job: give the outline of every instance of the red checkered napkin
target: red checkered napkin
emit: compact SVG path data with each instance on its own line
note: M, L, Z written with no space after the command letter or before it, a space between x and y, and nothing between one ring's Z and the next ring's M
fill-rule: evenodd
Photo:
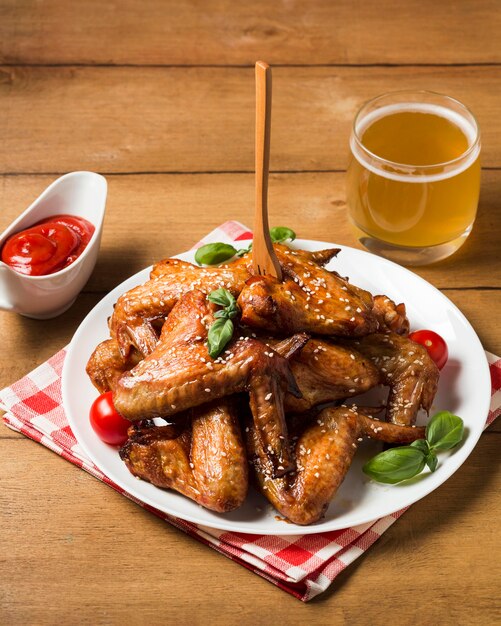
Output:
M282 536L267 536L233 533L196 525L168 515L140 501L117 486L92 463L79 446L68 424L62 405L61 374L66 351L63 349L24 378L0 392L0 406L6 412L3 418L7 426L28 436L105 482L119 492L176 527L304 601L309 600L327 589L339 573L363 553L404 513L405 509L374 522L347 529L310 535ZM500 413L501 401L501 359L487 352L492 380L492 393L491 406L486 425L490 424ZM251 238L251 233L238 222L227 222L208 235L201 243L218 241L233 242Z

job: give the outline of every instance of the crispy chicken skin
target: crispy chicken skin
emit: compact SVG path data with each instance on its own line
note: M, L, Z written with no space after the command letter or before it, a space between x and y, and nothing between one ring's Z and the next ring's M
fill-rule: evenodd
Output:
M392 332L406 337L409 333L410 324L406 314L406 308L404 303L397 304L385 295L376 295L374 298L373 312L377 319L378 323L378 332Z
M353 350L333 344L318 338L311 338L303 348L291 357L290 362L291 370L302 397L297 397L291 394L287 394L285 400L285 412L303 412L317 405L354 396L365 392L379 383L379 374L377 369L370 360ZM270 341L271 345L280 353L280 345L275 341Z
M124 372L131 369L141 360L141 356L135 349L131 350L127 358L123 357L119 349L118 343L113 339L109 339L100 343L93 352L87 364L86 371L94 386L102 393L114 389L118 380Z
M425 427L405 426L385 422L374 419L364 414L363 409L359 409L358 414L358 418L360 431L360 435L364 435L373 439L393 444L409 444L416 440L425 438Z
M136 347L140 353L146 356L153 351L158 340L158 336L153 325L154 321L165 318L182 295L194 289L201 289L207 294L216 289L223 287L237 297L250 275L247 259L239 259L229 265L202 268L177 259L167 259L155 265L151 273L151 279L144 284L128 291L119 298L110 321L111 336L117 340L122 354L127 356L132 346Z
M248 463L234 406L231 401L224 400L190 410L181 433L177 434L168 426L131 426L130 438L120 451L120 455L132 474L161 488L176 490L208 509L218 512L228 512L240 506L246 498L248 486Z
M269 462L252 425L249 426L246 439L249 458L257 484L262 493L279 512L294 523L301 525L312 524L322 518L329 504L345 477L357 448L360 436L365 435L387 442L409 443L424 436L424 429L398 426L380 422L347 407L324 408L312 421L296 420L296 426L299 430L292 429L295 443L292 451L295 467L294 471L280 478L273 478L270 469Z
M166 259L155 265L150 275L150 280L122 295L117 301L110 322L111 337L117 339L122 356L127 356L132 346L145 356L153 351L159 337L154 326L156 320L163 320L183 294L193 289L200 289L207 294L216 289L223 287L237 297L244 288L246 281L252 277L252 251L228 264L212 267L199 267L177 259ZM292 283L295 292L299 289L301 297L295 306L283 291L285 286L275 294L281 304L288 303L288 313L284 312L285 319L292 317L291 323L293 327L280 329L281 333L308 331L312 328L298 326L299 321L293 311L299 304L303 305L311 292L315 307L311 306L311 311L321 305L321 291L332 291L332 298L342 298L347 300L343 306L326 305L320 314L336 321L313 325L311 315L306 316L315 331L324 334L359 335L376 328L375 317L371 314L372 298L369 293L349 284L347 280L322 268L339 252L339 249L320 250L315 252L295 251L281 244L275 244L274 248L280 263L287 277L287 284ZM244 297L247 312L253 307L246 300L253 295L252 291ZM258 326L275 330L274 323L264 324ZM345 309L347 304L354 305L351 315ZM325 327L323 331L317 329L321 326ZM360 314L356 309L361 307Z
M415 422L419 408L429 411L438 388L439 370L424 347L404 337L394 333L383 334L375 333L366 337L353 341L342 342L345 347L352 347L372 362L379 372L379 383L390 386L386 416L388 422L411 427Z
M247 435L247 450L257 484L262 493L279 512L295 524L306 525L316 522L321 518L348 471L355 453L359 428L356 414L346 409L326 409L319 416L318 422L308 425L298 437L292 450L295 466L294 471L280 478L273 478L268 460L254 429L250 426Z
M248 280L238 299L238 303L242 311L242 323L274 333L287 334L298 332L306 332L324 335L361 336L377 330L377 321L373 311L373 299L369 293L352 285L348 281L311 260L310 255L301 250L288 249L282 252L281 264L283 271L283 282L271 277L253 277Z
M213 307L208 301L205 293L195 290L183 296L173 309L163 327L160 339L154 351L131 370L124 373L118 381L114 390L114 404L119 412L132 421L153 417L166 417L213 400L247 390L250 395L250 403L257 430L277 475L290 470L290 462L286 426L284 416L283 399L286 389L299 394L287 361L263 343L253 338L234 339L217 359L213 359L208 355L207 338L208 329L214 320Z

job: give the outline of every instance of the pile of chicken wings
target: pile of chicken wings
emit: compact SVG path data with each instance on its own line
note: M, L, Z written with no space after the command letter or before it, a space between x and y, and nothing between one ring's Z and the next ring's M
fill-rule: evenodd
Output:
M165 259L152 268L150 280L119 297L109 322L110 338L97 346L88 363L87 372L99 392L112 391L115 408L130 421L129 438L119 453L132 474L159 487L176 490L212 511L227 512L241 506L247 496L249 482L257 487L282 516L296 524L307 525L320 520L348 470L360 440L365 436L389 443L409 443L424 436L423 429L414 425L419 408L429 411L438 386L439 371L425 349L407 338L409 327L404 304L397 305L384 295L373 296L324 266L340 251L333 249L310 252L276 244L274 248L282 268L283 280L252 274L252 251L232 262L215 267L199 267L177 259ZM237 299L239 314L231 341L215 359L209 355L207 338L219 306L208 301L208 294L223 287ZM389 388L386 407L358 407L347 400L381 384Z

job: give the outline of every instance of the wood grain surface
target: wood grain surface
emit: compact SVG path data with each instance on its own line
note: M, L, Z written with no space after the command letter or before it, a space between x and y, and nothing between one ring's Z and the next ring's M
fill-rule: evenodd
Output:
M76 166L105 173L161 172L254 171L254 68L21 67L0 67L0 110L3 122L0 172L65 172ZM384 92L402 89L427 89L446 93L463 101L474 110L482 130L483 146L482 158L484 167L501 167L501 119L498 114L501 66L475 67L392 67L358 68L300 67L274 68L274 84L270 170L279 171L345 170L348 160L348 139L354 115L363 102Z
M501 8L497 0L439 2L428 0L351 2L322 0L239 3L226 0L159 0L70 3L63 0L0 0L0 232L60 173L86 168L107 174L109 195L101 253L94 273L71 309L57 319L40 322L0 311L0 386L13 383L67 343L86 314L111 288L154 261L184 251L223 220L236 219L251 225L254 201L254 62L260 57L275 66L269 199L271 225L292 225L300 236L357 246L346 216L344 173L348 158L347 142L354 113L362 101L388 90L407 88L432 89L460 98L476 113L482 130L484 171L478 216L472 235L456 256L416 272L443 291L469 318L486 349L501 354L499 240L501 205L501 46ZM337 578L330 590L306 605L174 529L46 449L0 424L0 625L98 624L289 625L477 625L501 624L499 534L501 475L498 466L501 424L492 424L462 468L438 490L416 504L362 557Z
M317 65L322 64L422 64L495 63L501 60L498 36L501 29L501 17L497 0L466 0L439 2L435 0L378 1L372 0L356 3L351 0L288 0L271 3L265 0L256 0L252 3L227 0L192 0L181 3L175 0L121 0L117 2L92 1L71 3L58 0L3 0L0 9L0 60L5 63L175 65L252 65L260 57L273 64Z

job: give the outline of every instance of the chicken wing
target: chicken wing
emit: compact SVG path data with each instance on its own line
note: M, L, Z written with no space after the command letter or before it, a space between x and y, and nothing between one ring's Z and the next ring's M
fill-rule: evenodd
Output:
M154 351L131 370L122 375L115 386L113 400L118 411L132 421L153 417L167 417L201 404L239 392L248 391L250 395L250 403L257 430L277 475L289 471L290 465L287 432L284 416L283 399L286 390L299 394L287 361L264 343L249 337L234 339L217 359L213 359L208 355L207 338L208 330L214 319L212 306L203 292L195 289L183 296L172 310L163 327L160 339Z
M154 326L154 322L165 318L182 295L193 289L200 289L207 293L223 287L237 297L250 275L247 259L240 259L228 265L201 268L177 259L167 259L155 265L151 273L151 279L144 284L128 291L119 298L110 321L110 330L112 337L118 341L122 355L126 357L134 345L141 354L148 355L154 350L158 340L158 334Z
M224 400L191 410L181 433L177 435L170 426L132 426L130 437L119 453L132 474L161 488L174 489L205 507L217 512L227 512L239 507L245 500L248 487L248 463L234 406L231 401Z
M378 323L378 327L377 331L382 333L387 332L392 332L400 335L407 336L409 332L410 325L406 313L406 308L404 303L397 304L385 295L376 295L374 298L373 312L377 319Z
M114 389L118 380L124 372L129 370L140 362L142 356L133 348L127 357L123 356L115 339L109 339L100 343L93 352L87 364L86 371L94 386L102 393Z
M251 277L237 299L242 312L242 323L274 333L287 334L298 332L309 332L323 335L362 336L377 329L377 321L373 311L373 299L369 293L352 285L345 279L314 262L308 254L301 250L281 249L281 255L287 259L281 263L283 271L283 282L269 276Z
M291 370L302 397L297 397L289 393L285 396L285 412L303 412L317 405L335 401L364 393L379 383L379 374L377 369L370 360L352 349L335 345L324 340L315 338L307 341L306 345L289 357ZM283 355L281 346L286 342L274 340L265 340L278 352Z
M418 410L422 408L429 412L438 387L439 370L424 347L404 337L394 333L383 334L375 333L366 337L353 341L346 341L341 344L346 347L351 347L372 362L379 372L380 383L390 387L387 406L387 420L395 424L411 426L415 423Z
M291 433L294 433L295 444L292 451L295 467L294 471L280 478L274 478L271 473L269 462L252 425L248 427L246 439L249 457L257 484L262 493L279 512L294 523L301 525L311 524L321 519L343 480L350 466L361 436L365 435L381 440L391 442L409 443L424 436L424 429L405 427L382 423L359 413L354 408L341 407L323 409L313 421L296 420L297 433L291 424Z
M158 340L155 322L165 318L181 295L192 289L199 289L207 293L224 286L236 298L244 287L246 281L252 277L252 251L228 264L212 267L199 267L177 259L167 259L155 265L150 275L150 280L122 295L117 301L110 323L111 336L117 340L122 354L126 357L133 345L143 355L151 354ZM302 296L297 304L308 304L312 300L310 313L321 304L321 292L326 291L326 298L343 298L344 306L325 306L326 312L319 312L328 320L334 317L334 322L325 321L327 335L333 331L332 325L340 327L339 334L348 335L364 334L366 327L375 327L375 317L369 313L373 303L370 294L351 285L335 273L322 269L340 250L330 249L313 252L292 250L282 244L275 244L274 247L279 261L288 278L287 282L294 284L294 290L300 286ZM283 289L276 295L288 299ZM286 333L295 329L283 328ZM295 308L292 301L288 309ZM254 295L252 291L246 298ZM347 303L352 306L346 310ZM298 330L309 330L305 327Z

